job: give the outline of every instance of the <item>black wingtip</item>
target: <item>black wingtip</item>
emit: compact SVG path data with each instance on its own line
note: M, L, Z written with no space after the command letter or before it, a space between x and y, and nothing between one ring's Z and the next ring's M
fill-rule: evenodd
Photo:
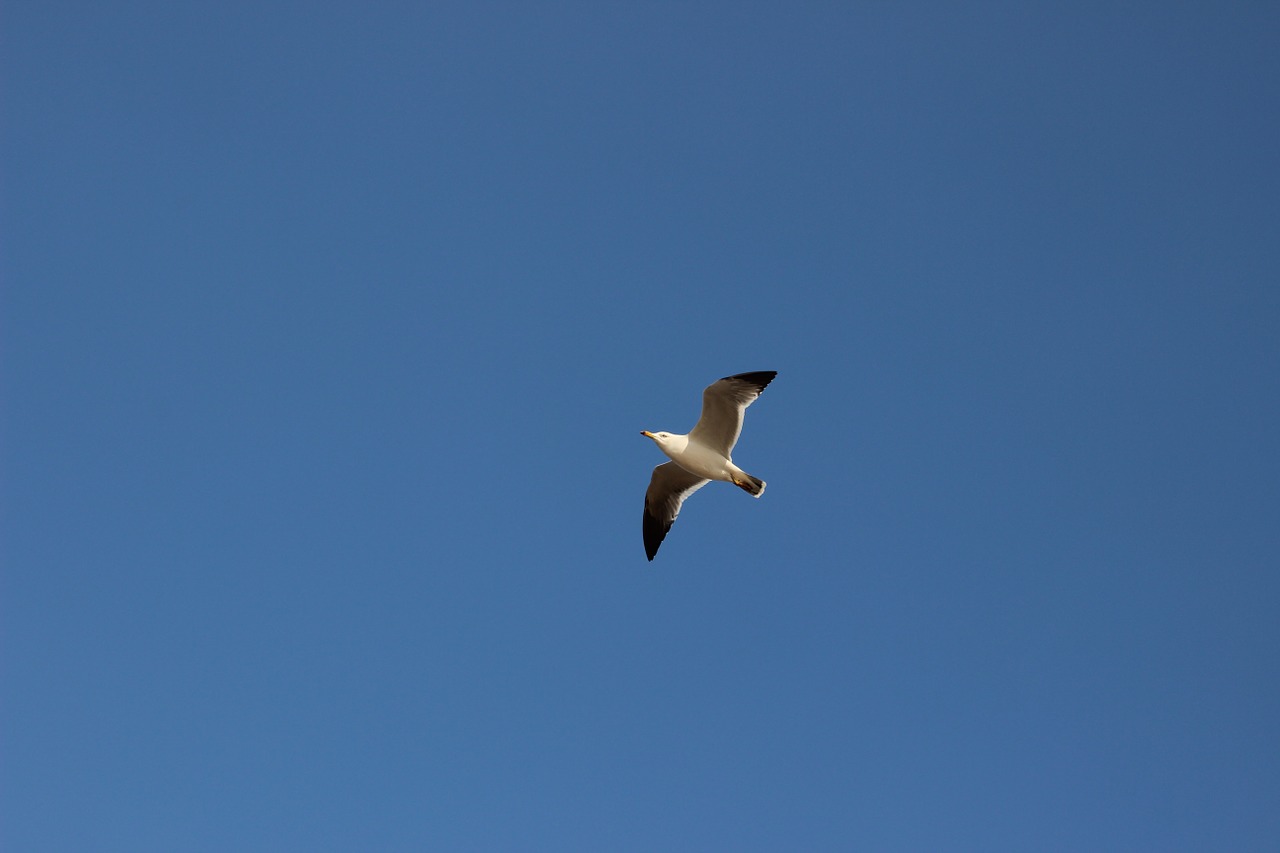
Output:
M643 516L643 537L645 549L648 560L652 562L671 525L665 525L649 512L647 502L646 503Z
M777 371L757 371L738 374L723 378L744 381L756 387L758 391L763 391L766 386L777 376Z

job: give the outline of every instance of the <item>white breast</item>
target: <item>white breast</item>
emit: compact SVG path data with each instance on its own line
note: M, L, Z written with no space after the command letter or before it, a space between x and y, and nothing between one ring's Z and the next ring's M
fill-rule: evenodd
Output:
M689 441L681 448L663 446L663 451L676 463L689 472L707 479L726 481L731 481L732 463L721 454L702 445Z

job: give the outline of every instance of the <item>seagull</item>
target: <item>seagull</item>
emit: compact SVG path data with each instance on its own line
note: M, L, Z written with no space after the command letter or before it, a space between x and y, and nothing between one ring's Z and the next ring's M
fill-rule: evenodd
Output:
M777 375L776 370L737 374L721 379L704 388L702 416L688 435L644 430L641 434L653 440L671 460L655 467L645 498L643 522L643 539L648 561L653 560L663 540L677 517L684 500L711 480L729 481L757 499L764 493L766 483L742 470L732 462L731 452L741 432L745 410Z

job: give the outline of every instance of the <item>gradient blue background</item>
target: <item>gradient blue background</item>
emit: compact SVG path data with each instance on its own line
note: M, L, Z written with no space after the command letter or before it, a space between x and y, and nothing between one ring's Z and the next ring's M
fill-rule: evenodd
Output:
M52 2L8 2L3 9L3 524L0 842L10 851L811 850L1276 850L1280 843L1280 10L1274 3L286 3ZM760 502L717 483L693 497L653 565L644 561L641 497L659 452L638 431L691 427L706 383L731 372L780 371L749 416L736 461L771 484Z

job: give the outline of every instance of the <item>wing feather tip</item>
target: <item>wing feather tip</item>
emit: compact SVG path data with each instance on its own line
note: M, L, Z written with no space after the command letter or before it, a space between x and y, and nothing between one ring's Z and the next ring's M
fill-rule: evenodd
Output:
M757 388L758 391L762 391L777 375L777 371L756 371L737 374L722 378L725 380L739 380L747 383Z
M650 512L647 501L644 509L642 529L644 545L648 561L652 562L667 533L670 529L671 524L664 524Z

